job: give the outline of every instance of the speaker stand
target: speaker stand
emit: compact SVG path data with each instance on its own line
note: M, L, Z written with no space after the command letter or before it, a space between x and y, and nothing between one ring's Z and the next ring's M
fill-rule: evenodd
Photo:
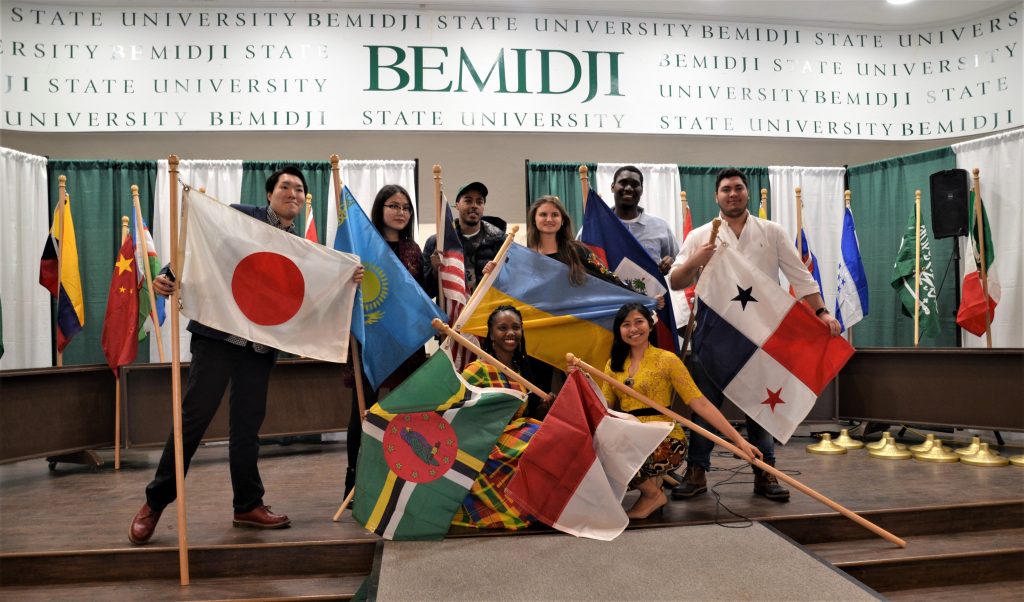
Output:
M955 307L954 314L955 336L955 346L958 348L962 346L962 330L955 320L960 308L961 300L961 284L959 269L959 264L961 259L959 247L959 241L960 235L954 236L952 260L954 264L954 281Z

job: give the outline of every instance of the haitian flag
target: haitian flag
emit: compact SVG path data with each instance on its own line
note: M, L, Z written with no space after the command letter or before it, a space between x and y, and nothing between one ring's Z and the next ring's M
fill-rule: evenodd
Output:
M636 291L654 299L666 296L668 286L657 264L593 189L589 190L579 241L591 248L620 279ZM676 324L671 301L667 297L661 310L657 310L658 320L656 327L658 346L669 351L678 352L678 339L675 332Z
M363 423L353 510L353 518L367 529L389 540L440 539L448 532L451 521L483 467L495 443L526 395L511 389L473 387L455 372L450 359L445 353L434 353L423 365L383 400L370 408Z
M85 311L76 238L69 196L55 208L53 221L40 261L39 283L46 288L57 301L56 322L58 352L62 352L73 337L81 331L85 324ZM61 255L58 263L58 251Z
M187 210L187 240L180 282L182 313L206 326L284 351L330 362L345 362L348 356L350 323L357 285L351 280L359 264L358 257L326 248L251 217L193 189L186 189L184 196Z
M527 339L527 354L563 370L567 367L565 357L570 351L593 366L604 366L610 356L614 316L623 304L638 302L653 310L654 299L588 275L583 286L570 286L568 268L565 264L516 244L511 244L504 262L499 263L492 285L484 292L478 305L465 311L454 328L480 336L486 336L488 315L499 305L515 305L522 312L524 332L530 333Z
M629 520L621 504L627 485L651 453L657 448L672 429L672 423L662 422L641 423L628 415L609 410L605 401L581 370L571 370L564 385L537 432L519 460L517 471L505 491L520 507L552 527L575 536L610 541L625 529Z
M346 186L343 187L334 248L357 256L365 269L364 276L352 314L352 332L361 345L362 368L373 388L377 389L384 380L416 350L422 347L436 333L431 324L434 318L445 319L445 316L426 294L382 237Z
M117 377L119 367L131 363L136 357L138 348L139 284L137 276L139 269L132 237L126 236L118 253L114 268L109 291L101 338L101 346L107 359L108 365Z
M737 406L784 444L812 408L819 394L852 356L854 349L844 338L831 336L828 329L804 303L799 302L727 244L722 244L704 268L696 290L702 304L697 316L694 349L711 379Z

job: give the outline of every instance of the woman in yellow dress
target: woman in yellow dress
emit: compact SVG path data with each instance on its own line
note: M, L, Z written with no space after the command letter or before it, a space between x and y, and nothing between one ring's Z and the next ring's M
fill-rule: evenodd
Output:
M654 322L650 310L638 303L630 303L621 307L613 322L613 341L610 360L605 368L606 374L666 407L671 407L673 389L690 408L731 440L750 457L762 457L761 452L741 436L722 414L697 388L684 364L674 353L658 348L654 343ZM662 489L663 475L679 467L686 456L687 443L685 434L680 425L675 424L673 429L662 443L647 459L629 485L629 489L640 489L641 496L627 514L632 520L646 518L669 501ZM631 414L642 422L657 421L672 422L669 418L635 398L626 396L610 385L603 384L603 393L613 408Z

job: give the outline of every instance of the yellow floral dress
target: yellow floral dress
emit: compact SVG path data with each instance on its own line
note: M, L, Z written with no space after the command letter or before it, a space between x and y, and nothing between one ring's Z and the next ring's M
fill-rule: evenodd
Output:
M687 405L702 395L682 361L674 353L650 345L645 351L635 375L630 379L631 357L626 358L621 372L612 371L610 360L604 369L606 374L667 408L671 406L673 389ZM630 483L630 488L647 479L674 470L680 466L685 458L687 445L686 436L680 425L675 424L673 429L662 443L648 458ZM635 416L642 422L660 421L673 422L670 418L649 407L641 401L623 394L609 384L602 384L602 391L611 405Z

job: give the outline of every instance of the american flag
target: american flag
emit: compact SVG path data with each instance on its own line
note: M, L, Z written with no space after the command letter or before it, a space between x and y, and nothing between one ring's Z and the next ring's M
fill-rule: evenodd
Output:
M450 206L445 201L445 218L441 265L439 272L441 280L441 289L443 293L443 301L442 308L448 316L448 324L453 326L465 307L469 296L465 275L465 264L463 248L455 227ZM472 360L472 353L460 345L455 345L452 354L453 363L457 371L461 372ZM475 337L469 335L468 338L475 341Z

